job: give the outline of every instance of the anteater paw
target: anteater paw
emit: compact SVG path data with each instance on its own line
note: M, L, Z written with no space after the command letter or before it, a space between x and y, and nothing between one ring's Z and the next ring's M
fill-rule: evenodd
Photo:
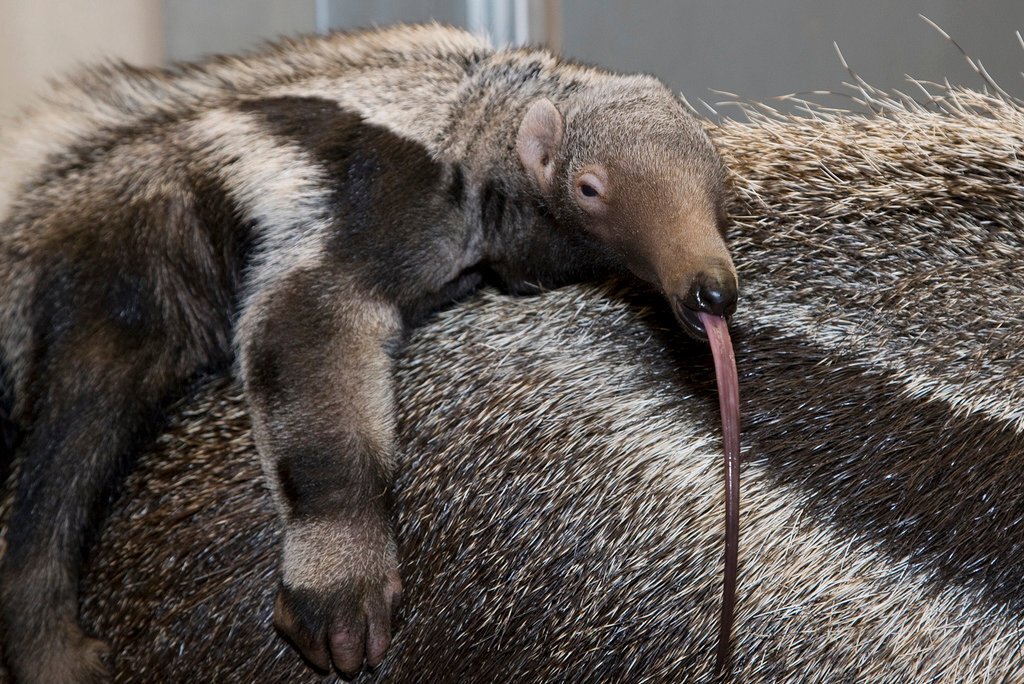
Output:
M372 668L380 663L391 641L391 620L401 595L396 544L386 522L378 517L368 516L359 521L309 521L292 523L286 527L282 571L283 576L275 607L274 621L277 628L302 654L311 664L322 671L330 670L332 665L345 675L358 673L364 660Z
M391 641L391 617L399 602L402 590L398 572L394 570L383 578L348 581L344 586L333 589L294 588L283 584L278 593L274 613L274 625L302 654L317 670L328 671L332 665L347 676L359 673L364 660L369 667L379 665Z

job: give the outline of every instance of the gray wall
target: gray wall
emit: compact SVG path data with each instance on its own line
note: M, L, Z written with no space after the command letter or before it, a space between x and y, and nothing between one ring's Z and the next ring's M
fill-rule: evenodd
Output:
M423 22L433 20L448 24L465 25L466 17L466 0L327 0L326 4L328 24L333 28L349 28L373 25L384 25L399 22Z
M953 82L978 87L983 85L957 49L917 15L922 13L950 33L971 56L979 59L1002 87L1024 96L1024 52L1014 32L1024 29L1024 0L874 0L842 1L800 0L688 2L620 0L602 3L599 10L588 0L563 0L564 50L567 54L624 71L643 71L658 75L689 98L722 99L708 89L722 90L759 100L793 92L820 89L838 90L849 78L831 44L836 41L848 63L865 80L877 87L911 89L903 74L939 81L947 77Z
M853 70L874 86L913 92L903 75L980 87L982 83L955 48L917 15L921 12L943 27L1009 91L1024 97L1024 52L1014 31L1024 31L1024 0L776 0L757 2L750 0L677 1L667 0L561 0L563 50L568 56L619 70L655 73L690 99L722 100L709 89L729 91L757 101L792 92L815 90L842 90L842 82L850 79L831 46L836 41ZM167 52L170 59L190 58L206 52L231 51L255 45L263 38L316 29L316 0L164 0ZM465 0L319 0L327 26L341 28L433 19L464 26L466 17ZM847 100L824 100L847 105Z
M315 32L319 20L329 28L354 28L403 22L423 22L433 20L458 25L465 25L465 1L461 0L218 0L163 0L166 52L169 60L193 59L208 53L236 52L256 47L263 41L285 35ZM317 16L318 5L323 16Z
M314 32L315 28L315 5L313 0L162 0L167 60L193 59L206 54L236 52L256 47L263 41L285 35Z

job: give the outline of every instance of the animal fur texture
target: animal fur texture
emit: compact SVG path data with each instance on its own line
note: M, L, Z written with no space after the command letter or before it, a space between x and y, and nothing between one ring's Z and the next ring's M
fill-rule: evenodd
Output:
M744 284L744 301L730 325L740 374L744 452L739 591L730 675L738 682L1009 682L1024 679L1022 428L1024 310L1024 106L1002 97L951 89L924 106L871 94L876 116L818 111L808 118L760 115L710 126L733 174L733 253ZM396 365L398 424L396 515L406 590L393 644L381 666L360 681L712 681L723 535L721 449L710 353L678 332L662 301L631 286L574 287L523 298L488 292L437 315L414 334ZM179 406L171 426L131 477L86 568L82 620L111 640L119 680L314 681L309 669L269 629L280 531L261 476L239 387L214 379Z
M149 72L124 66L96 69L62 83L6 135L11 162L0 207L0 364L3 368L4 422L13 426L14 442L1 445L0 462L20 459L0 576L0 619L6 663L20 683L104 680L106 645L78 626L79 560L125 470L159 429L162 411L200 376L232 368L241 382L264 475L282 522L281 571L273 624L318 670L351 673L378 664L390 642L392 614L403 589L389 501L396 466L392 357L413 325L430 312L489 283L520 292L631 273L662 291L685 330L704 338L703 315L719 325L736 308L737 280L724 239L725 169L707 134L673 93L651 76L616 75L532 49L494 49L466 32L434 25L335 34L284 42L243 58L218 58Z

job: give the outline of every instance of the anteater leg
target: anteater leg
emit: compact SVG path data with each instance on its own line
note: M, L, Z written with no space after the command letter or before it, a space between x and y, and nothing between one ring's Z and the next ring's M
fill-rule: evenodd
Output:
M129 456L151 433L160 403L190 374L161 357L170 341L133 338L131 345L117 344L102 326L90 329L87 336L70 335L73 342L43 357L33 373L32 397L26 402L32 415L17 451L20 466L6 541L8 546L0 563L0 599L5 657L16 682L76 682L104 680L106 671L101 660L106 648L101 641L87 637L78 625L78 581L84 544L101 519L102 511L114 493Z
M344 283L343 276L324 266L286 275L247 309L239 331L242 370L264 472L273 491L285 527L281 585L275 609L275 624L314 666L327 671L332 665L347 674L360 670L364 657L370 666L378 664L390 642L391 616L401 593L397 551L390 520L390 486L393 474L394 422L391 362L385 350L400 332L400 321L394 307L357 293Z

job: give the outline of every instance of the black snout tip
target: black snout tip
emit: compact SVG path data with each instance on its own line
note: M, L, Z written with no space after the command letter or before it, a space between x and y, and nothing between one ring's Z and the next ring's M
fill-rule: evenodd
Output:
M695 309L724 317L732 315L736 309L738 295L735 285L726 285L719 283L697 286L693 293L693 299L696 304Z
M697 339L707 341L707 334L697 312L702 311L727 318L735 312L738 298L738 291L735 280L730 276L713 276L702 274L695 278L688 291L682 296L676 295L671 297L673 309L676 317L686 332Z

